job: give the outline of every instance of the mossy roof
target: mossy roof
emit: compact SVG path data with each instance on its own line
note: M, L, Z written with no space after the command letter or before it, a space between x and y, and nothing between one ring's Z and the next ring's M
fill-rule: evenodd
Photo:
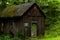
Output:
M0 17L9 17L18 16L22 16L31 6L35 3L24 3L26 4L14 5L10 6L5 8L0 15Z

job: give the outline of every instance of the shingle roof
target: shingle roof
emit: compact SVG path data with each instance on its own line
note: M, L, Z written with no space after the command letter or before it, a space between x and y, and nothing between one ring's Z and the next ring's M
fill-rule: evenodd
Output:
M15 14L17 15L14 16L20 16L24 14L34 3L24 3L26 4L18 5L16 7ZM18 14L16 14L16 13L17 13Z
M10 17L17 16L21 16L34 4L36 3L24 3L26 4L15 5L5 8L2 13L0 17Z

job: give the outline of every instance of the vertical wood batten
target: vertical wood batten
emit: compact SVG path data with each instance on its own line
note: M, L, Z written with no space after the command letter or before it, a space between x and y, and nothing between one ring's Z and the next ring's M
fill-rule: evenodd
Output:
M2 21L0 19L0 34L3 34L3 30Z
M38 35L41 35L41 17L39 17L39 18L38 22L39 20L38 25Z
M21 28L22 28L21 32L22 32L21 36L21 40L25 40L25 33L24 22L24 17L22 17L20 23L21 21L20 25L21 23Z
M2 21L2 27L1 25L2 28L1 29L4 35L5 32L4 31L4 21Z
M4 31L6 35L9 34L9 19L8 21L4 21Z
M44 17L40 17L42 18L41 23L42 21L41 26L42 24L41 31L42 29L41 34L42 35L44 35Z

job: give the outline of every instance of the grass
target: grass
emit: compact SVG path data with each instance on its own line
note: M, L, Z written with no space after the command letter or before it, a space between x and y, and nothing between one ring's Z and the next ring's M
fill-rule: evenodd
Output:
M54 37L48 38L31 38L31 40L60 40L60 36L56 37Z
M42 38L38 40L60 40L60 37L54 37L50 38Z
M40 37L32 38L28 38L25 40L60 40L60 36L56 36L58 37L49 37L51 38L47 37ZM6 37L0 37L0 40L21 40L18 38L11 38L8 36L4 36Z

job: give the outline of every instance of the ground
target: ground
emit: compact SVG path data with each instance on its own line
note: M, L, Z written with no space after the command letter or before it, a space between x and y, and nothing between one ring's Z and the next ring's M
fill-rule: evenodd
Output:
M40 39L36 38L31 38L31 40L60 40L60 36L56 37L54 37L48 38L38 38Z
M55 37L51 38L47 38L39 39L40 40L60 40L60 37Z

